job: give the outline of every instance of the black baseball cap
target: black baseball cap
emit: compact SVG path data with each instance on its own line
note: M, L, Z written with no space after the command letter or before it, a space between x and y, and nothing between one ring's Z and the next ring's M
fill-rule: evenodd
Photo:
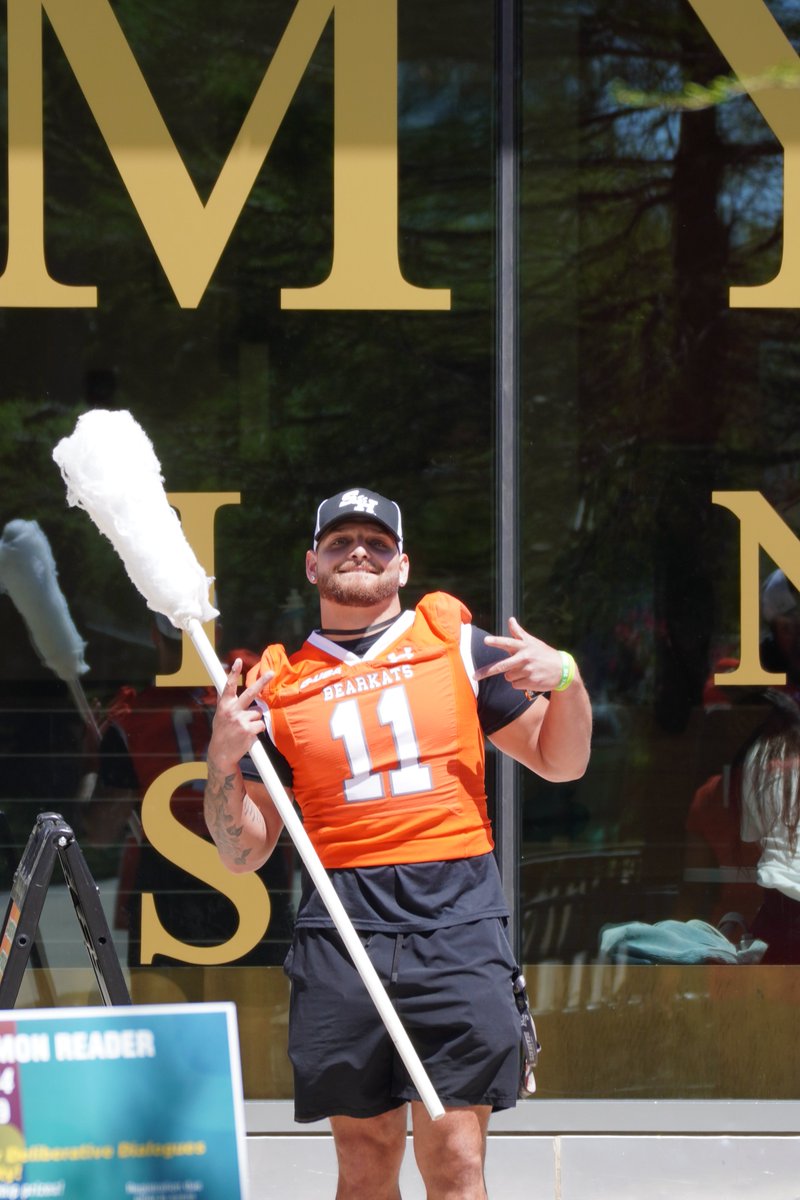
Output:
M312 545L315 550L320 539L329 528L336 523L349 520L371 520L389 532L397 542L399 551L403 550L402 518L400 509L396 502L392 501L369 489L351 488L323 501L317 509Z

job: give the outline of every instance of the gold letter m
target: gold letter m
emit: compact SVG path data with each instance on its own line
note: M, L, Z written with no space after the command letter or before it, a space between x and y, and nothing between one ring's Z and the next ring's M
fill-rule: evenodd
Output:
M8 109L9 243L7 267L0 279L0 307L96 307L96 288L61 285L48 275L44 250L44 212L42 11L48 17L181 307L198 306L331 14L335 11L334 94L333 262L329 277L315 287L282 290L282 306L297 309L449 309L450 291L413 286L403 278L398 259L397 66L397 0L299 0L206 204L202 203L108 0L8 0Z

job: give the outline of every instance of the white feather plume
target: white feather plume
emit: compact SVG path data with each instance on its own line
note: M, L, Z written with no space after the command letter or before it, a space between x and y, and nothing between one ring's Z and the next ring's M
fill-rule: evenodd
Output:
M74 680L88 670L84 657L85 644L74 624L67 602L58 582L56 565L48 539L36 521L15 519L6 523L0 541L0 590L7 592L26 624L34 647L44 664L64 681Z
M66 483L68 504L83 508L120 555L127 573L152 610L168 617L176 627L186 628L193 618L205 623L219 614L207 597L212 582L198 562L164 491L160 464L149 438L128 411L97 410L81 415L72 434L59 442L52 453Z

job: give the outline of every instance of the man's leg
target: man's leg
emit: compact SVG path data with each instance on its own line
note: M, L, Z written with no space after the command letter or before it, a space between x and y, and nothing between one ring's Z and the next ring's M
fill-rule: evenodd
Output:
M336 1200L400 1200L399 1176L406 1143L407 1105L402 1106L375 1117L366 1118L334 1117L330 1119L337 1154L339 1173Z
M432 1121L422 1103L412 1102L412 1111L415 1157L426 1188L427 1200L486 1200L484 1169L486 1138L491 1107L483 1106L447 1109L444 1117L437 1121Z

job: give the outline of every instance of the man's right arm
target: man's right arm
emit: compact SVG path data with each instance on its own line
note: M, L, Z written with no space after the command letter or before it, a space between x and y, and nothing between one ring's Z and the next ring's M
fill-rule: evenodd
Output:
M261 714L250 705L263 688L266 678L261 678L237 696L237 686L242 664L238 658L233 664L224 689L219 698L207 757L208 775L204 797L204 812L206 824L225 866L234 873L256 870L269 858L281 833L283 822L263 784L250 781L245 785L239 765L240 760L250 749L263 726Z

